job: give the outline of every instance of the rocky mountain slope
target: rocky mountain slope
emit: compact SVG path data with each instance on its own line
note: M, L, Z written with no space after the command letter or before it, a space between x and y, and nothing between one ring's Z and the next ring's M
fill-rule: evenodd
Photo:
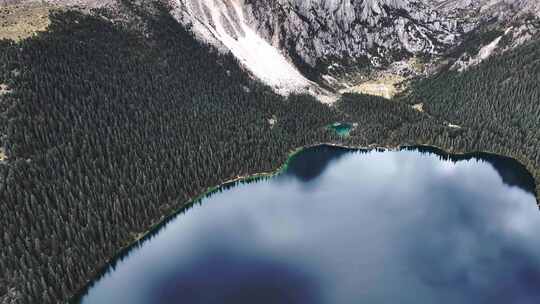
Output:
M489 18L496 18L502 21L509 19L513 19L517 17L522 17L526 14L540 15L540 3L536 0L432 0L434 4L434 7L437 11L456 14L469 18L474 17L486 19Z
M255 76L284 93L309 90L324 94L313 85L312 80L326 87L342 88L344 75L359 67L391 68L399 74L410 73L413 68L407 60L414 57L435 58L445 57L449 50L463 43L476 44L472 51L458 54L456 68L461 69L477 64L494 54L510 49L530 39L537 32L535 23L527 19L540 13L540 5L534 0L326 0L271 0L267 1L247 0L168 0L174 7L173 12L179 21L193 26L193 30L203 39L225 50L230 50ZM488 26L501 32L496 36L478 34ZM476 39L476 35L485 36L491 39Z
M317 79L313 74L322 70L326 73L326 67L345 60L349 62L381 66L397 60L415 55L437 55L458 41L462 31L458 23L439 14L424 2L417 0L335 0L331 1L317 0L313 1L285 0L258 1L250 0L171 0L174 15L181 22L192 25L194 31L202 38L224 49L228 49L256 76L281 91L290 92L313 86L302 74L313 80Z
M250 16L250 22L256 30L275 46L289 51L292 55L296 55L311 66L321 61L335 59L367 57L374 65L390 62L403 56L414 54L437 54L456 42L460 32L459 24L439 14L422 1L414 0L336 0L328 1L318 0L314 1L286 0L263 1L247 0L245 6Z
M0 238L0 304L64 303L83 290L115 254L193 198L224 181L259 172L270 172L282 164L288 151L314 143L334 142L350 146L395 147L401 145L433 145L452 152L485 151L510 156L522 162L536 178L537 197L540 202L540 112L538 76L540 69L540 38L532 42L540 27L534 16L535 1L522 2L512 14L506 14L506 5L490 6L494 1L435 0L381 1L175 0L0 0L7 14L13 14L11 6L48 3L54 13L44 14L50 27L27 28L30 39L22 38L18 42L0 41L0 167L0 226L5 228ZM327 102L339 95L308 73L314 71L330 80L329 67L345 67L380 67L372 73L382 75L377 82L364 82L347 91L383 95L391 100L365 95L344 94L330 108L305 95L281 98L252 78L258 78L280 93L311 92ZM440 69L436 77L420 77L408 83L408 94L394 97L389 84L402 82L404 76L386 73L414 65L454 67L457 72ZM347 122L355 127L346 139L326 131L333 122ZM28 15L27 6L21 6L17 12ZM57 10L59 5L84 8ZM459 7L470 2L470 9ZM90 10L105 5L107 9Z
M0 0L0 6L14 5L31 4L43 4L63 6L75 6L92 8L101 7L107 6L116 3L116 0Z
M458 20L467 32L461 45L454 49L453 55L457 54L455 50L466 50L458 54L459 58L452 64L452 68L462 71L481 62L494 55L504 53L515 48L536 37L540 34L540 3L536 0L433 0L433 8L450 18Z
M397 64L400 73L413 69L407 60L414 57L435 58L447 54L448 50L460 44L485 24L492 24L494 20L504 25L498 27L505 33L486 41L472 41L480 45L472 52L459 54L460 69L477 63L495 53L522 43L537 33L535 22L526 21L525 16L540 15L540 4L535 0L270 0L156 0L170 6L172 15L180 22L190 27L198 37L224 52L231 52L252 75L272 87L279 93L306 92L316 95L323 101L335 100L334 90L343 82L342 76L355 69L385 68ZM45 0L48 4L91 7L122 5L123 0ZM0 0L0 4L36 2L36 0ZM500 40L506 43L501 49ZM141 4L145 1L130 1Z
M256 77L276 89L279 93L286 94L293 92L310 91L325 100L331 100L331 94L320 89L313 83L303 76L280 50L276 48L253 28L249 25L246 8L241 0L174 0L170 2L173 16L180 22L190 26L197 36L224 51L229 51Z

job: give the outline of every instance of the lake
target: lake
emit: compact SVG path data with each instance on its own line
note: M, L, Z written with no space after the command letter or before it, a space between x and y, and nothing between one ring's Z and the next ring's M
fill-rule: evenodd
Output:
M429 148L413 148L400 151L356 151L327 146L320 146L303 151L292 158L284 173L275 177L248 183L239 183L203 199L200 203L176 217L139 245L134 247L121 257L75 302L87 304L120 303L138 304L163 303L232 303L237 304L298 303L314 304L323 303L421 303L476 304L489 303L540 304L540 214L533 194L534 180L521 165L511 159L485 154L451 156Z

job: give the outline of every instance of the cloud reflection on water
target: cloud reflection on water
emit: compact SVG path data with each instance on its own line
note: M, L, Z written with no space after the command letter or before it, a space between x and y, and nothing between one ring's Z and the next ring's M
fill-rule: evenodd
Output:
M519 304L540 303L540 216L533 196L520 188L506 185L495 167L486 162L471 160L458 162L442 161L434 154L421 154L415 151L358 153L322 147L298 157L288 173L273 179L238 186L210 198L169 224L153 239L136 249L111 272L94 286L82 303L341 303L515 303Z

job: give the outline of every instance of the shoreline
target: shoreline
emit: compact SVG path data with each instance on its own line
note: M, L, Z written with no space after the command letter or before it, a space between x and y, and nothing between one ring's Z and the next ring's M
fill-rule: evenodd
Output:
M130 251L136 247L141 245L146 241L151 238L179 215L187 211L208 196L219 191L224 188L240 183L260 180L277 176L281 174L287 170L289 164L295 156L308 149L325 146L345 149L353 151L371 151L398 152L405 149L424 148L432 150L431 153L438 155L457 156L465 156L469 155L474 157L475 154L483 154L512 159L524 167L534 180L536 185L538 184L534 176L528 168L522 162L515 158L508 156L488 151L480 151L462 152L464 151L451 152L435 145L418 144L412 145L383 146L374 144L367 146L356 146L337 143L318 143L299 147L288 152L286 159L283 164L273 171L263 172L233 177L228 179L217 185L207 188L207 190L183 203L170 214L164 215L155 223L137 235L134 239L126 241L127 244L121 248L96 271L95 275L87 279L85 284L78 292L73 295L67 303L78 303L101 277L105 274L110 265L114 265L126 255ZM540 194L537 188L534 194L538 206L540 209Z

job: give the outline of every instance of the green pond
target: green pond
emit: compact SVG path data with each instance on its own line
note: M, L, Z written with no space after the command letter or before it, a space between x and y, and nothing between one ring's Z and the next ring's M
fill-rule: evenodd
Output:
M331 125L330 124L329 129L330 129L337 133L340 136L345 137L349 136L350 133L353 128L353 125L348 123L335 123Z

